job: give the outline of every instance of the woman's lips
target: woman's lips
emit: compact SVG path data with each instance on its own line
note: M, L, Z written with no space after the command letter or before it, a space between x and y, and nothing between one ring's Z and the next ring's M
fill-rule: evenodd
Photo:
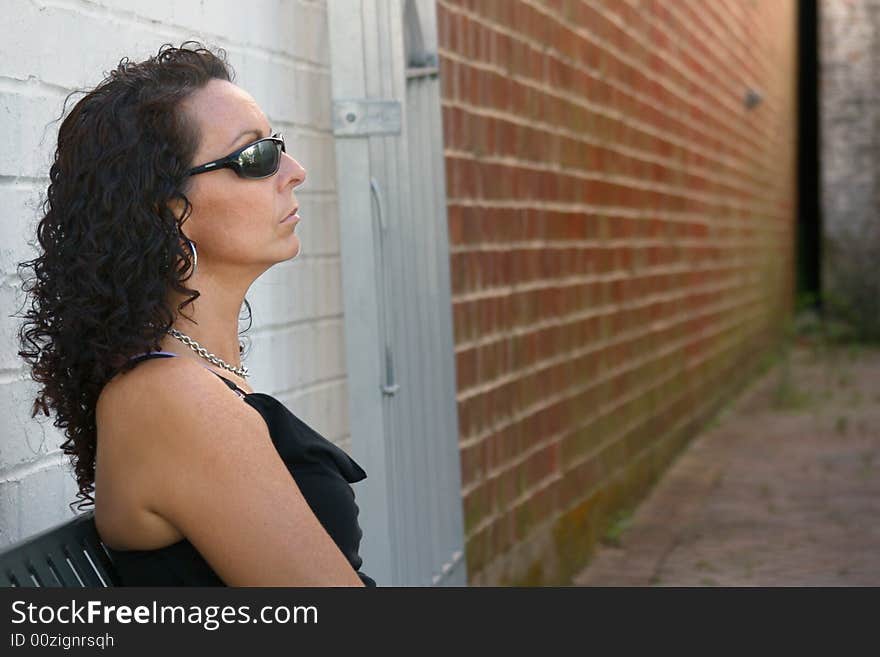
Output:
M292 213L285 217L280 223L298 222L301 218L298 213L298 209Z

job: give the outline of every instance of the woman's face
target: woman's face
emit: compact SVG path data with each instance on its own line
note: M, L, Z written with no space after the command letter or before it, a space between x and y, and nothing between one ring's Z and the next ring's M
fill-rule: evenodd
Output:
M295 257L301 248L295 229L298 219L282 221L299 205L293 190L305 181L306 172L300 164L284 152L278 172L270 177L256 180L241 178L230 167L191 176L187 193L193 211L184 225L184 232L198 246L198 271L225 276L250 276L254 278L274 264ZM201 142L190 166L196 166L225 156L247 144L270 135L270 125L254 99L246 92L230 82L215 79L186 99L182 108L199 129Z

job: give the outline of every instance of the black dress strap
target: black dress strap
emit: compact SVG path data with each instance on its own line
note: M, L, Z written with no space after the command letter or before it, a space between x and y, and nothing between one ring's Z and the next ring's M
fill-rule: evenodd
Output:
M178 355L171 352L166 352L161 351L157 352L149 352L138 355L130 358L129 361L133 361L135 364L141 361L151 359L156 357L167 358L171 357L175 357Z
M157 357L168 358L177 356L177 354L170 352L159 351L157 352L149 352L132 357L130 360L137 363L143 360L151 359ZM233 382L210 369L206 367L204 368L217 376L232 390L241 398L243 399L248 393L240 388Z
M243 399L248 394L240 388L233 382L217 373L212 370L208 370L214 374L223 381L226 385Z

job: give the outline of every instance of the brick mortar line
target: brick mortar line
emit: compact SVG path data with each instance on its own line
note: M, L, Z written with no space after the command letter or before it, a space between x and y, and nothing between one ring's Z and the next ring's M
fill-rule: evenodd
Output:
M707 115L715 116L714 112L702 104L696 104L693 98L663 77L652 71L653 75L645 75L645 69L638 63L634 63L626 56L620 53L615 47L594 38L587 31L586 36L580 31L573 29L574 33L614 56L623 63L637 71L648 79L653 79L662 85L685 105L693 104ZM671 119L692 126L696 122L670 114L665 106L654 104L652 100L637 93L626 85L621 84L612 78L597 76L591 71L577 64L568 64L564 58L554 56L558 61L584 73L590 77L600 79L611 86L641 103L645 104ZM509 37L513 38L527 45L533 50L549 56L551 51L546 51L547 44L536 44L529 37L485 20L478 14L461 9L450 11L467 17L472 20ZM494 65L467 59L459 56L452 57L454 51L450 51L445 48L439 48L437 52L452 59L458 59L463 63L485 70L491 70L503 76L515 80L533 80L525 76L502 70ZM748 131L742 134L736 133L732 136L749 143L748 134L755 131ZM713 134L707 125L707 130L701 130L704 136ZM732 125L729 121L719 119L718 123L722 125ZM749 161L749 157L747 151L740 154L744 160ZM761 144L756 142L753 147L758 150ZM743 116L735 115L737 119L741 120ZM571 27L563 24L566 28L571 29ZM625 117L622 122L628 122ZM605 11L599 11L605 15ZM753 166L759 163L753 162Z
M444 157L454 159L526 169L564 175L583 180L618 182L614 179L634 180L638 182L631 186L640 189L650 189L665 186L651 180L619 174L610 174L600 170L564 166L548 160L531 160L526 158L492 154L477 154L472 151L444 148ZM740 193L755 194L755 185L738 185L743 181L729 176L719 177L711 174L709 169L695 165L676 166L667 162L675 162L671 159L660 163L661 158L656 158L651 164L656 164L676 173L690 175L710 183L720 183ZM632 150L626 148L608 149L616 150L621 156L640 161L649 161L630 153L621 152ZM683 185L666 184L666 187L687 190L687 186ZM775 186L766 189L775 190Z
M702 90L710 101L714 100L722 107L728 109L730 117L741 120L740 105L728 99L728 95L720 88L713 84L706 84L706 80L699 78L667 56L665 51L652 51L640 34L634 32L614 13L606 5L600 8L588 3L593 9L615 25L634 43L639 45L644 53L654 52L682 77ZM645 75L645 69L642 62L637 58L632 58L609 43L600 40L585 28L577 29L561 20L556 14L532 0L521 0L535 10L552 19L560 26L608 51L620 61L637 71L649 80L652 76ZM680 90L679 96L685 102L692 102L696 100L692 95L682 90L675 83L671 83L666 88ZM701 104L699 108L705 110L707 115L716 116L715 112L706 111L708 107ZM719 116L716 121L722 126L729 122ZM673 41L680 45L683 40L679 38ZM655 74L654 79L665 80ZM744 135L751 136L748 131L743 131ZM572 67L580 68L576 63Z
M551 201L543 201L512 199L499 200L480 197L461 197L449 196L447 200L447 206L454 205L465 207L480 207L522 209L531 209L536 208L553 210L564 208L572 212L592 212L598 214L608 213L609 210L621 216L632 216L639 218L650 211L659 215L661 211L640 208L636 209L631 209L619 206L613 206L593 205L586 203ZM729 199L725 199L720 205L722 210L743 212L752 215L775 217L782 219L789 219L789 214L779 214L759 211L760 205L773 206L777 203L768 202L763 204L750 204ZM679 215L696 214L706 217L705 213L692 213L678 212Z
M678 403L688 395L687 391L673 398L668 404L642 416L638 416L608 439L599 444L582 458L572 464L567 462L562 465L571 466L558 471L561 479L570 471L579 467L588 461L598 457L605 450L624 438L640 426L649 423L659 414ZM701 414L708 407L714 406L722 398L729 394L727 388L723 387L716 394L708 399L694 412L686 415L681 422L674 425L667 435L672 434ZM631 465L633 461L637 461L656 447L656 442L652 442L634 456L632 460L620 464L603 478L604 482L615 478L623 470ZM731 345L727 345L717 350L720 354L730 349ZM645 394L657 385L646 388L641 394Z
M711 33L718 42L728 35L736 41L738 48L730 48L729 53L732 58L738 60L743 69L754 78L750 83L746 76L741 75L737 78L744 88L758 83L761 79L779 82L781 77L777 69L767 64L773 57L772 49L766 47L768 43L768 34L763 31L755 43L761 44L759 55L748 58L741 57L741 53L754 54L756 49L741 37L756 26L760 29L761 21L752 21L750 26L738 23L733 27L729 24L720 28L716 19L721 17L713 11L720 5L708 3L703 6L691 7L695 9L705 9L705 11L694 11L705 20L706 31ZM789 106L774 93L775 88L772 84L763 89L768 106L773 107L776 113ZM689 18L681 15L676 5L670 5L666 8L692 35L697 33L696 23ZM723 59L711 46L711 42L703 42L707 50L715 56L719 64L723 64ZM722 70L732 76L736 76L736 66L722 66ZM689 40L683 40L694 59L700 59L689 47ZM729 3L721 6L727 11L730 7Z
M512 514L516 514L522 506L535 496L539 495L547 488L559 482L563 482L567 471L559 470L550 474L536 482L506 505L490 512L479 521L472 531L466 534L465 541L481 531ZM604 476L587 491L582 499L586 498L612 483L628 466L632 465L645 455L644 452L649 452L653 445L649 445L645 450L636 455L632 461L618 466ZM570 507L554 508L554 513L547 521L551 522L566 512ZM678 424L669 430L668 436L680 428ZM650 420L650 416L644 420ZM662 441L663 437L657 440ZM489 484L488 480L484 483Z
M554 320L539 320L522 327L526 333L554 326L562 326L575 321L581 321L594 317L601 317L644 308L654 304L685 299L698 291L703 291L702 287L693 286L678 290L678 296L673 296L677 292L656 292L647 294L631 295L631 299L618 303L611 302L598 305L592 304L589 310L566 314L563 321L559 321L559 316L554 316ZM484 334L480 337L472 340L462 341L456 344L456 353L477 346L485 346L500 337L518 335L516 327L509 327L505 330ZM540 291L556 291L564 288L585 285L580 281L561 284L552 284L531 287L527 289L514 289L509 293L516 294ZM730 267L728 276L724 279L737 278L736 283L729 281L731 287L743 288L742 276L736 276L737 268ZM504 297L509 294L502 291L491 296L486 295L469 301L479 301ZM628 280L627 276L623 275L612 280L602 282L615 282L621 280ZM751 281L751 286L760 286L762 281Z
M633 273L622 270L618 270L611 274L594 276L588 278L572 276L556 279L542 279L524 284L494 287L488 290L482 290L478 293L453 298L453 303L467 303L492 299L508 295L532 292L555 291L565 288L585 285L614 283L633 279ZM704 273L726 273L728 278L737 277L742 286L745 272L745 268L750 262L744 259L732 260L721 267L705 267L696 270L688 265L682 265L680 269L673 269L666 266L638 272L640 278L691 273L697 271ZM609 311L629 310L661 301L672 300L659 297L672 293L657 292L646 294L633 295L633 299L617 303L613 302L591 307ZM701 288L697 286L688 286L678 292L686 296ZM761 285L760 279L746 282L756 285Z
M309 267L310 265L333 264L332 261L341 259L341 253L337 250L316 251L298 254L294 259L277 263L270 268L275 272L274 277L303 276L308 276L309 274L300 270L304 267ZM286 278L277 282L269 282L273 275L265 276L265 273L255 280L259 281L263 279L261 285L273 289L281 285L288 285L291 281Z
M716 337L732 330L749 324L761 315L758 311L754 311L743 319L734 319L716 326L713 331L708 331L696 337L688 336L665 345L640 359L630 360L615 368L605 370L599 377L582 386L573 386L553 397L541 399L520 412L511 414L502 421L496 423L480 434L459 440L459 450L475 446L494 434L548 408L582 394L591 389L603 385L620 374L635 370L649 363L665 358L698 339L704 339ZM599 412L575 427L567 430L568 433L579 430L607 413ZM659 381L664 384L674 376L678 376L681 372L675 372L668 377ZM555 366L558 362L538 368L537 371ZM617 406L610 406L613 411ZM543 363L553 360L547 359Z
M314 254L303 254L302 259L315 264L338 264L341 260L341 254L335 252L333 253L326 253L322 254L318 253ZM288 264L284 269L294 272L296 266L293 260L283 261ZM284 263L278 263L272 267L283 264ZM298 260L300 256L297 254L296 259Z
M587 180L605 181L615 177L629 179L633 177L620 174L609 174L601 170L594 170L583 168L566 167L543 160L531 160L520 157L478 154L472 151L454 149L447 146L444 150L444 156L453 159L468 160L479 163L485 163L540 170L553 173L560 173ZM735 183L748 182L734 176L712 177L704 172L709 170L694 164L686 164L682 166L673 158L645 157L646 152L630 149L624 146L597 143L588 145L591 147L604 148L622 157L663 167L669 171L678 174L689 174L710 182L719 182L739 191L744 191L754 194L757 186L753 184L741 188ZM643 178L634 178L639 184L633 187L642 188L653 183L652 181L644 182ZM765 185L764 189L776 191L776 186Z
M730 386L726 386L714 397L707 400L695 411L683 417L657 440L648 445L631 460L621 464L605 476L586 492L581 500L576 500L566 507L555 509L555 515L547 521L551 524L553 520L566 513L583 500L605 488L624 473L625 469L644 458L648 458L657 447L661 443L668 437L673 435L704 412L706 408L718 403L720 399L735 392L735 386L732 391ZM482 521L478 525L480 531L512 512L513 508L500 514L494 513ZM478 533L476 529L466 534L465 541ZM500 558L507 554L506 552L496 557Z
M589 101L571 101L563 96L562 99L588 112L603 115L657 139L668 142L686 151L696 153L708 160L713 161L720 167L743 172L752 171L756 168L764 170L763 163L759 165L752 161L751 166L733 166L740 161L751 162L748 158L728 155L723 159L719 159L716 151L703 151L696 140L679 139L675 132L661 130L635 117L626 117L618 112L608 112L606 107L594 105ZM442 105L462 108L477 114L505 120L532 128L538 128L546 132L563 136L592 145L583 137L584 133L571 132L568 128L555 126L551 129L552 124L541 121L529 120L511 112L472 104L458 98L442 97ZM453 56L445 55L450 59L477 69L489 70L500 75L501 73L482 66L472 60L467 60L457 55ZM525 85L531 86L541 93L558 97L559 95L544 88L533 85ZM617 142L609 141L598 141L602 146L609 147ZM762 177L755 175L754 179L758 180Z
M452 196L447 199L447 206L499 210L548 210L552 212L582 214L589 213L613 218L618 217L629 219L659 219L668 223L695 223L693 217L704 217L704 225L713 226L715 221L725 221L720 215L737 212L744 215L739 221L749 221L756 217L772 218L780 221L789 219L791 213L771 212L763 211L762 206L775 207L776 203L750 204L727 201L716 215L703 212L671 211L641 206L599 205L560 201L549 201L509 198L499 199L465 196ZM756 222L757 226L766 230L773 229L772 225ZM791 229L787 223L778 228L779 232ZM742 228L749 224L741 224Z
M538 481L534 486L515 498L509 502L507 507L499 509L502 513L492 511L482 518L465 538L466 539L479 533L496 522L504 518L505 516L516 512L519 507L533 496L539 494L557 482L563 479L562 475L557 473L553 473Z
M480 14L461 8L449 9L447 4L447 10L465 17L496 32L525 44L540 54L550 56L573 69L586 73L590 77L602 79L611 86L623 91L634 98L639 97L627 87L601 75L597 75L576 61L569 58L551 46L547 51L548 44L537 43L525 34L488 20ZM530 6L593 46L611 54L621 62L637 71L645 77L659 82L669 91L680 98L686 104L693 102L693 98L688 98L688 93L677 93L677 85L653 71L654 75L644 75L644 68L639 64L633 63L613 46L597 38L589 31L574 29L569 25L558 20L555 15L524 0ZM669 115L658 106L648 103L663 114ZM447 55L452 52L442 47L440 53ZM607 18L605 10L596 10L601 14ZM705 113L714 116L712 112Z
M559 482L563 481L564 477L564 473L557 470L534 483L532 487L525 489L523 493L509 501L508 508L506 509L507 513L517 513L519 509L534 497L541 494L548 488ZM500 517L507 514L502 514Z
M510 327L504 330L482 335L474 340L458 343L454 347L455 355L467 351L505 342L508 339L531 334L548 328L563 327L590 319L610 316L623 312L643 309L658 303L669 303L686 300L693 296L724 292L731 289L743 289L743 282L734 280L721 284L707 284L702 286L673 291L666 293L660 292L617 304L612 303L592 306L587 310L566 315L560 320L559 316L527 325ZM675 316L666 320L654 320L650 333L667 327L663 324L676 325ZM751 287L761 287L759 281Z
M720 357L722 353L731 349L737 344L741 344L745 338L737 335L719 343L714 349L710 349L704 354L686 362L683 368L678 371L673 370L668 376L650 384L635 388L631 392L624 396L616 398L613 402L599 403L599 412L595 418L614 415L621 408L641 397L651 390L659 386L663 386L684 373L698 368L707 362ZM739 321L733 320L707 336L718 337L747 325L751 325L751 321L760 316L760 311L754 310L751 316ZM651 360L646 357L643 362L620 367L612 371L610 378L635 371ZM661 357L669 356L678 350L674 347L665 350ZM630 431L638 424L634 422L626 427L624 434ZM685 346L692 341L682 340L682 344L677 347ZM686 394L682 394L674 400L679 402Z
M538 251L567 250L580 247L584 248L614 251L624 248L639 249L659 247L680 247L684 250L692 249L737 246L752 246L756 240L744 238L717 236L711 236L703 238L682 238L670 237L653 239L647 238L620 239L614 240L589 239L585 240L543 239L502 242L468 242L460 244L449 251L454 254L505 252L513 250L527 250Z
M16 94L23 97L43 99L47 98L54 101L63 101L65 97L72 93L82 92L82 87L68 87L44 80L35 76L30 76L25 80L0 74L0 93ZM309 137L322 137L333 138L332 127L322 127L310 124L291 122L273 118L269 115L270 122L280 125L291 126L291 131L298 135ZM72 97L68 103L68 111L62 118L66 118L71 107L80 99ZM50 94L34 93L39 91L50 91ZM52 124L58 126L60 122L53 119ZM45 125L44 130L49 127Z
M712 14L714 23L721 26L722 30L726 29L728 33L739 38L739 33L746 31L745 23L742 19L742 12L736 13L731 12L731 3L720 3L722 4L706 5L706 11ZM740 46L745 48L748 44L740 38ZM735 5L739 10L742 7Z
M722 5L727 19L720 13L715 12L719 5L714 6L710 3L706 3L704 16L712 16L706 22L707 27L716 39L721 35L728 35L738 42L740 52L750 52L754 50L749 47L749 43L742 38L741 34L747 31L746 25L737 20L731 25L732 17L729 13L730 5L726 4ZM753 58L751 62L752 66L748 67L749 61L731 48L731 55L745 68L749 68L750 74L753 68L766 76L770 72L768 68L761 65L762 58ZM670 7L670 13L674 14L685 26L693 23L688 19L682 20L678 13ZM766 33L762 33L761 43L766 44ZM760 21L752 22L752 26L761 25ZM765 49L761 54L768 54ZM744 83L746 78L740 78ZM711 50L706 43L707 50Z
M764 21L758 20L750 21L748 25L742 21L736 21L737 29L731 29L731 21L733 17L730 13L730 5L723 5L723 11L719 11L717 6L708 5L707 10L703 15L708 28L713 31L713 36L717 39L719 34L724 34L725 29L739 42L740 52L752 54L754 50L743 36L756 28L760 33L760 38L757 42L764 46L761 50L761 57L752 56L751 59L742 56L738 57L750 74L755 73L762 75L769 75L774 71L766 63L766 57L772 55L771 49L766 46L774 36L761 29Z
M8 175L0 175L0 189L6 189L20 187L25 189L29 188L33 190L34 185L48 183L49 179L48 174L44 176L30 176Z
M712 42L697 38L701 34L706 34L697 30L694 23L690 19L682 17L678 11L678 6L672 2L664 6L689 32L691 38L701 43L715 58L715 70L722 70L730 77L735 79L745 87L750 84L744 75L737 76L735 67L725 66L724 53L715 49ZM690 39L682 39L677 35L671 34L670 30L657 21L655 14L647 14L649 23L663 31L669 39L676 42L679 48L686 50L694 60L701 60L701 56L690 47ZM743 51L752 51L742 39L736 30L731 31L713 34L716 42L721 42L725 36L730 36L739 43L735 44ZM726 52L735 59L739 59L744 69L748 68L750 73L752 72L746 60L741 57L735 48L730 48ZM764 60L756 58L751 62L762 75L768 75L772 70L759 64ZM711 4L707 4L705 14L709 14L713 8ZM633 9L637 9L633 4L632 0L625 0ZM723 91L723 87L715 85L716 89ZM628 32L620 21L618 25ZM737 103L731 102L732 107L738 107ZM684 75L690 74L685 70L680 72ZM778 112L778 108L774 107L774 114ZM762 55L770 54L763 50ZM708 23L707 28L711 29Z
M601 418L615 413L618 408L644 395L681 375L682 371L674 371L669 375L635 389L624 401L611 405L600 405L600 410L575 426L529 446L521 455L504 462L501 467L486 471L483 477L464 491L462 496L520 466L536 453L556 442L560 442L568 436L588 427ZM596 457L603 451L631 432L640 425L652 420L656 415L667 410L686 397L690 390L688 389L647 414L638 415L631 421L613 433L576 461L564 463L566 467L558 471L562 476ZM732 339L724 342L696 363L700 364L715 358L737 344L743 342L742 338L738 340ZM727 331L738 324L732 323ZM584 388L581 392L588 390L591 385ZM598 385L607 381L601 379ZM646 362L656 359L646 358ZM607 380L614 377L602 377ZM630 366L629 370L638 368ZM741 320L740 324L748 323Z
M265 335L269 333L278 333L282 332L286 329L291 329L306 325L312 325L319 328L328 328L341 323L343 318L343 313L335 313L331 315L323 315L319 317L310 317L300 320L292 320L288 322L279 322L260 324L259 330L255 327L251 330L254 332L248 331L247 335Z
M536 129L579 142L591 147L600 147L627 158L662 166L678 173L701 173L710 169L693 164L681 164L680 160L659 155L654 151L644 151L629 147L621 142L604 140L594 137L588 133L579 133L544 122L527 121L519 115L489 107L473 105L458 99L443 98L443 104L447 107L464 111L476 116L487 117L525 127ZM724 174L723 177L715 176L715 180L751 181L754 189L755 180ZM445 147L444 154L455 156L460 153L472 156L472 151L463 151ZM480 158L492 157L505 160L517 160L508 156L481 155ZM542 126L553 126L554 129L548 129Z
M285 276L308 275L304 273L300 274L301 267L307 267L311 264L318 265L323 264L327 264L327 261L338 260L341 256L339 252L333 251L326 252L306 253L298 255L294 259L277 263L270 268L274 271L276 276ZM267 282L272 279L268 275L262 284L273 289L281 285L285 285L289 282L286 278L283 282ZM262 276L256 280L261 280Z
M664 434L666 436L673 435L702 414L707 407L711 407L717 404L723 398L733 393L729 388L736 385L732 384L726 387L722 385L715 395L706 400L697 410L684 416ZM635 459L641 458L645 454L656 448L657 444L664 439L653 442L647 446L641 452L637 453ZM630 464L622 463L604 478L603 481L613 478ZM587 457L579 461L575 467L583 463L592 456L594 452L603 448L600 446ZM682 394L674 400L675 403L679 402L686 394ZM612 443L602 443L606 447ZM591 495L596 489L589 490ZM649 417L653 417L654 413Z
M157 21L128 10L107 7L96 4L90 0L30 0L37 6L64 10L104 21L114 19L120 23L134 25L148 30L160 36L172 36L187 38L194 38L193 29L174 23ZM330 67L277 50L268 50L243 42L233 40L224 35L198 30L205 37L210 38L212 45L222 47L228 52L237 52L246 54L266 56L270 60L280 60L300 66L302 70L330 75Z
M712 330L703 332L698 336L688 336L666 344L640 358L628 360L614 368L605 368L600 376L585 385L567 389L555 397L541 399L530 407L530 411L514 415L511 420L502 422L488 430L481 436L474 437L461 442L461 447L469 447L480 442L494 433L565 400L583 393L590 389L604 384L618 376L638 369L649 363L665 358L691 344L697 339L716 337L732 330L748 324L761 316L759 311L755 310L744 319L732 319L715 326ZM575 430L582 428L598 417L608 414L624 403L627 403L633 399L626 399L608 405L600 403L601 412L591 418L586 424L578 425ZM660 382L666 383L679 374L677 371ZM616 340L618 344L626 342L625 340ZM588 354L590 350L586 350L582 355ZM559 365L557 361L549 366ZM545 363L552 359L545 359ZM568 433L574 429L567 429Z
M255 327L244 336L265 336L271 334L283 333L288 329L293 329L304 326L313 326L316 328L326 328L335 326L343 323L343 313L328 315L284 322L280 322L261 324L259 328Z
M656 219L672 224L696 224L711 227L725 227L729 225L739 228L749 227L743 223L750 220L755 216L774 217L780 219L788 219L789 215L777 215L773 213L756 213L752 207L750 216L726 220L720 216L707 217L705 213L682 211L669 212L655 208L635 208L607 205L596 206L584 204L512 199L492 199L465 197L447 197L447 207L454 207L488 209L545 209L556 212L582 214L584 206L595 214L612 219L616 217L650 221ZM768 230L768 224L764 222L756 222L757 227ZM778 232L790 230L790 225L786 224L778 227ZM769 223L769 228L775 227Z
M644 13L645 21L653 27L664 33L665 36L676 43L678 48L686 51L694 60L701 61L703 56L690 47L690 39L701 43L707 52L711 53L715 61L711 68L718 78L717 71L721 70L745 88L750 85L744 76L738 75L736 67L732 67L724 62L724 57L717 52L712 43L698 37L706 33L697 31L693 23L688 19L683 19L672 2L664 6L689 33L689 38L682 39L679 35L673 35L669 29L656 19L654 14ZM723 34L734 38L740 43L735 44L741 48L745 46L733 31ZM735 48L731 48L726 51L728 55L734 58L739 58ZM622 21L615 21L624 32L632 34ZM631 0L625 0L633 10L639 11ZM724 91L723 87L713 82L712 86L718 91ZM670 64L675 64L662 54L659 55ZM685 75L691 74L676 67L679 72ZM731 108L735 107L739 108L739 104L731 102ZM779 108L773 106L774 114L778 114ZM715 33L716 42L721 41ZM768 71L762 71L766 75Z
M0 279L0 287L9 287L18 292L20 292L22 287L22 281L17 272L4 273ZM28 259L30 259L30 254L29 252Z
M69 466L67 457L59 448L43 455L38 458L28 461L14 464L0 470L0 487L4 484L13 484L18 483L27 477L60 466L65 467Z
M456 151L449 149L444 150L444 156L451 159L467 160L480 164L492 164L556 174L587 181L606 182L627 186L634 189L656 191L671 197L692 198L716 205L728 202L729 196L714 194L707 192L691 191L688 186L681 184L666 184L628 175L599 172L591 173L589 169L579 169L565 168L542 162L501 156L474 155L465 151ZM771 202L777 200L776 195L769 194L765 195L761 194L764 190L752 187L742 187L702 175L699 167L692 167L678 172L693 175L710 183L720 182L740 193L746 192L757 198ZM776 191L777 187L770 187L769 190ZM711 199L724 199L721 201L715 201Z
M346 374L338 376L316 379L300 386L296 386L282 389L271 393L275 396L292 396L295 401L309 394L325 390L331 390L345 384L346 380Z
M23 97L34 98L56 97L61 100L65 95L77 90L78 88L68 87L55 83L46 81L34 75L30 75L25 79L15 77L5 74L0 74L0 92L22 95ZM50 92L48 94L36 93L41 91L46 92Z
M591 146L598 144L615 151L616 142L611 140L599 141L591 137L588 141L586 132L576 132L541 121L529 120L520 115L503 110L472 104L456 98L442 97L441 106L463 109L477 115L494 118L533 129L540 129L548 133L569 138ZM742 178L748 180L750 172L756 169L765 170L765 166L755 166L739 165L740 159L730 155L719 157L717 151L704 150L697 141L679 138L674 132L660 130L638 119L631 119L628 123L630 127L656 139L669 143L686 152L694 153L724 169L743 174ZM575 103L588 112L605 115L612 120L621 120L616 116L585 106L585 103ZM462 63L476 68L475 64L471 61L462 60ZM759 182L763 177L755 174L750 177ZM645 154L651 154L655 151L644 151ZM542 93L546 90L536 89Z
M0 369L0 386L6 386L21 382L30 380L30 372L25 363L16 368L6 368Z
M721 262L719 266L698 268L688 263L683 263L677 267L669 265L661 265L653 268L647 267L635 272L617 269L608 274L588 274L584 276L570 276L555 278L543 278L536 281L480 289L475 293L456 295L452 298L453 304L484 300L515 293L541 291L597 283L610 283L654 276L687 274L693 272L710 272L735 271L751 264L760 264L759 257L764 254L760 253L751 260L744 258L734 258ZM629 309L626 301L619 304L608 304L609 308ZM636 297L641 303L652 295Z

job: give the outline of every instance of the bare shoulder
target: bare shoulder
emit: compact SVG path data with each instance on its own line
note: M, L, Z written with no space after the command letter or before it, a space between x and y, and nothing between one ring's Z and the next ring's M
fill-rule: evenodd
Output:
M167 473L168 463L178 459L201 458L209 457L203 451L223 450L225 445L212 440L217 425L236 429L230 435L252 435L266 433L265 423L259 415L207 369L187 357L153 358L138 364L135 368L112 379L102 391L96 406L96 422L98 430L98 460L112 466L101 472L105 479L122 478L130 491L141 485L152 491L160 490L157 485Z
M183 536L173 525L150 509L150 498L158 483L164 479L163 456L173 456L173 451L188 448L178 438L175 442L172 437L186 434L192 414L182 412L186 407L196 406L212 408L215 416L217 412L243 410L230 403L238 400L218 378L187 358L156 358L139 363L134 369L113 378L103 389L96 404L96 424L97 428L95 518L101 536L109 546L119 549L154 549L179 541Z
M99 453L115 463L115 454L127 453L132 464L141 462L147 452L172 448L175 452L195 446L194 442L180 438L190 434L194 424L198 429L200 418L248 415L242 405L233 403L238 400L226 386L207 370L190 359L177 357L151 359L138 364L134 369L113 378L103 389L96 404L96 418Z
M169 358L154 358L138 364L134 369L113 378L103 389L98 400L96 410L98 419L112 422L118 418L128 420L133 416L157 417L156 408L164 410L166 405L178 407L194 398L202 397L204 401L213 401L219 405L228 399L228 388L207 370L189 358L173 357Z
M144 362L124 376L137 375L125 381L113 381L100 402L98 417L112 433L109 443L117 442L125 452L126 462L136 462L134 479L142 508L189 540L227 585L288 586L359 586L363 583L310 508L275 447L263 417L214 375L198 364L178 357ZM121 424L127 428L127 436L120 433Z

